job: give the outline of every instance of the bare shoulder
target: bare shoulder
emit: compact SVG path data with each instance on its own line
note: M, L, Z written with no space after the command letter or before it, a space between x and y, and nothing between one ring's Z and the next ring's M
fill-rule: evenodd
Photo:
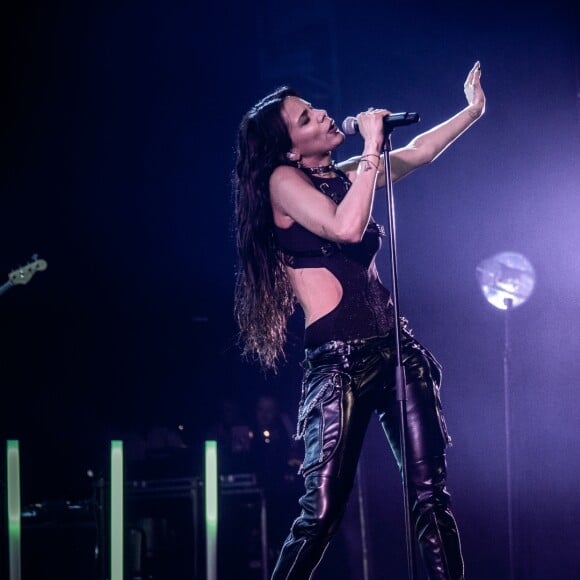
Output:
M311 183L302 171L294 167L285 165L281 165L274 169L269 181L270 197L273 205L280 204L288 196L299 194L300 190L307 188L312 189L313 187Z
M280 166L274 170L270 178L269 185L270 202L272 207L275 223L281 227L288 225L295 221L320 236L328 227L327 221L332 220L336 210L336 205L330 198L319 191L302 171L291 166Z
M295 220L289 216L285 201L292 190L296 188L296 185L303 176L301 171L291 166L282 165L275 168L269 179L270 202L272 207L274 222L279 227L286 228L291 226Z
M287 165L281 165L276 167L272 173L269 182L270 190L276 189L281 185L288 183L304 183L311 184L302 171L295 167Z

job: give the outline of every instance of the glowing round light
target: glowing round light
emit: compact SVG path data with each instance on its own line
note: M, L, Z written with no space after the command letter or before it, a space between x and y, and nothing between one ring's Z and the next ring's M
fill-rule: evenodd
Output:
M528 300L533 292L536 278L534 268L527 258L516 252L502 252L484 260L476 267L476 274L480 287L487 301L495 307L502 310L518 307Z

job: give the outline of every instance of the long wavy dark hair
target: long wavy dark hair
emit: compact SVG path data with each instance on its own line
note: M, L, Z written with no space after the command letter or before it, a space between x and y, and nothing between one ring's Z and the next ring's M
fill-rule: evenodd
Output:
M234 313L239 330L239 337L243 355L257 359L263 369L276 371L279 360L283 358L288 317L294 312L295 301L291 286L275 240L273 215L269 194L269 179L276 166L288 163L286 153L293 147L288 130L281 116L281 109L285 96L299 96L291 87L283 86L264 98L248 111L242 120L238 132L235 170L233 176L233 189L235 209L235 229L238 260L234 299Z

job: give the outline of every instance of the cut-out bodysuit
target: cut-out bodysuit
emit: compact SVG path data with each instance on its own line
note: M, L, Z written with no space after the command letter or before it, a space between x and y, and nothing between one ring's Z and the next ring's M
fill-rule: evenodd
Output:
M394 327L394 313L390 293L380 281L373 261L381 246L381 239L384 235L384 229L371 218L361 241L353 244L339 244L317 236L296 222L288 228L276 228L277 241L287 266L295 269L308 268L325 268L335 276L342 288L342 299L334 309L308 326L305 331L304 348L313 348L331 340L343 341L387 334ZM352 184L343 172L336 170L336 177L329 178L306 174L317 189L337 203L341 203Z

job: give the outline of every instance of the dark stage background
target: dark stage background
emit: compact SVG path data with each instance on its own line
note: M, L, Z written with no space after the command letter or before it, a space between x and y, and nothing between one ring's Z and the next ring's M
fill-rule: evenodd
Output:
M534 580L579 577L579 430L580 210L580 71L578 25L573 9L556 3L486 3L469 8L465 3L321 1L314 6L268 2L194 4L186 1L36 2L3 3L0 278L38 253L49 268L0 296L1 369L0 434L21 440L24 502L86 497L92 486L86 470L106 475L109 439L179 426L192 474L201 472L202 442L228 396L250 413L257 393L270 389L293 419L299 396L300 316L291 321L287 363L277 376L265 377L239 359L231 313L235 261L231 230L232 203L229 185L237 123L248 108L267 91L286 81L338 120L372 105L421 113L421 124L394 132L395 147L464 107L463 80L475 60L481 60L488 114L435 163L396 185L401 308L420 338L444 364L443 402L454 445L449 452L449 482L461 528L469 579L508 579L505 443L503 393L503 314L487 304L478 287L474 270L481 260L506 249L524 254L536 267L537 285L531 300L513 313L510 391L516 578ZM371 426L361 468L368 515L371 578L405 576L400 482L377 426ZM341 545L356 549L357 506L351 506L345 528L317 577L362 578L360 568L349 570ZM338 160L359 151L361 142L355 135L337 152ZM385 247L380 268L385 282L389 280L388 252ZM387 222L382 194L375 205L378 221Z

